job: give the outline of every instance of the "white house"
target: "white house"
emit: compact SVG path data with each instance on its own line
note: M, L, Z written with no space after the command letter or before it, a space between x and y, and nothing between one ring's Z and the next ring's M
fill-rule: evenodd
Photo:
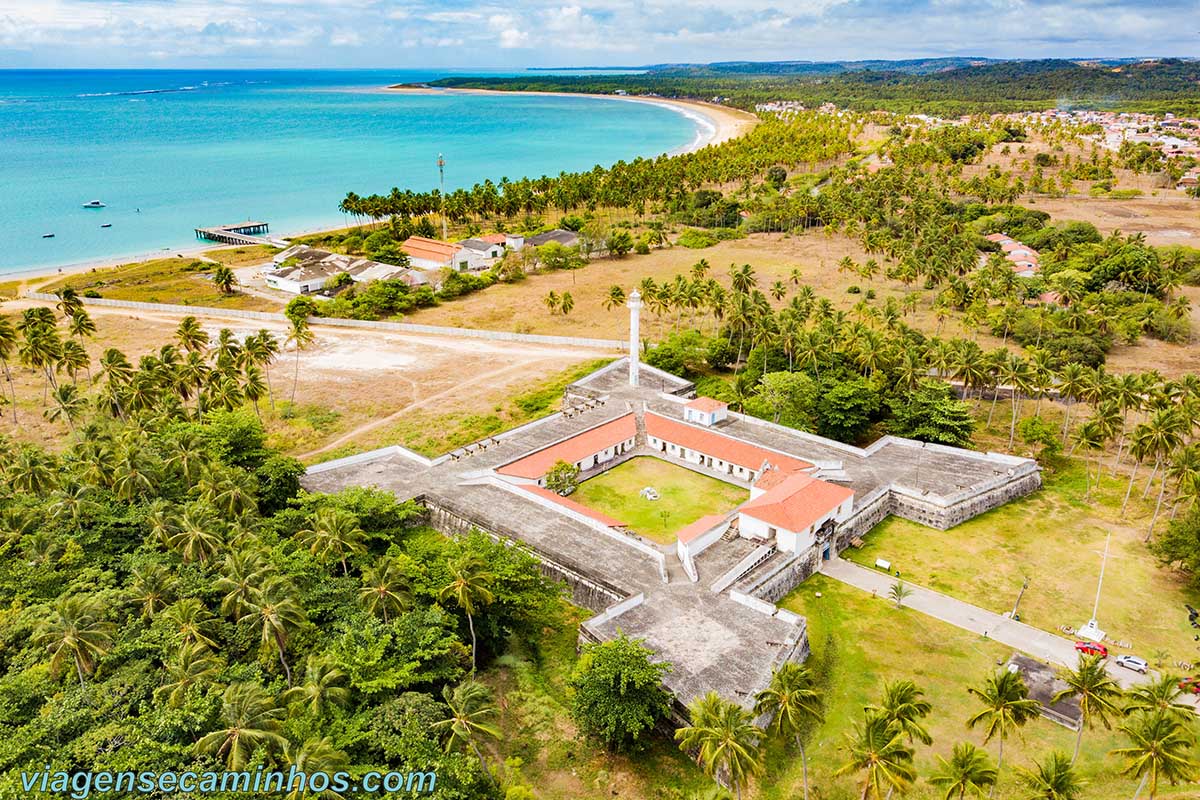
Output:
M410 236L401 246L402 251L408 256L412 267L427 270L448 268L460 271L471 268L473 262L479 260L478 255L474 255L458 244L417 236Z
M853 491L848 488L817 479L803 472L785 473L778 470L765 470L751 489L751 499L739 508L739 535L766 543L774 542L779 551L801 553L816 544L818 532L829 522L840 523L849 517L853 509Z
M366 259L312 248L306 245L295 245L277 254L273 257L274 268L262 271L267 287L294 294L308 294L321 290L332 277L345 272L356 282L368 282L374 280L399 279L412 286L427 282L423 276L407 268Z
M686 421L710 427L726 419L728 410L728 403L706 397L699 397L685 404L684 411L684 417Z

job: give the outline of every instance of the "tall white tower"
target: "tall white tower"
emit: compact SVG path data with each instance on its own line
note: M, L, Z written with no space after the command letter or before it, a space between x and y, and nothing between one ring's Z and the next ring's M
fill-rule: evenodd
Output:
M635 387L639 385L640 359L640 340L639 325L640 309L642 305L640 294L635 288L628 297L626 305L630 310L629 367L629 384Z

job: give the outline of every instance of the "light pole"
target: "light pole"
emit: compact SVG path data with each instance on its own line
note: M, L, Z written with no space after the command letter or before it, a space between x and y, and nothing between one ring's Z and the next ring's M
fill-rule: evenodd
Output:
M1111 528L1107 535L1102 560L1092 615L1090 620L1076 633L1082 638L1098 642L1103 640L1105 633L1098 628L1097 618L1102 586L1111 537Z
M444 208L445 202L444 167L445 161L442 153L438 153L437 165L439 172L440 193L439 197L440 203L440 210L442 218L442 227L443 241L448 240L447 222Z

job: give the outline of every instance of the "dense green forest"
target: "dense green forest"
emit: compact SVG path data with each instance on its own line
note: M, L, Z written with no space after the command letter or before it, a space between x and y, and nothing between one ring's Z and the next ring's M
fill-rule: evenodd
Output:
M19 353L46 378L46 416L67 421L73 433L58 452L0 439L0 797L54 797L21 789L20 772L276 770L437 773L433 797L475 800L502 795L475 743L488 736L496 702L472 676L506 648L511 636L528 642L563 609L559 586L544 580L531 554L476 533L452 541L421 526L421 508L370 488L316 496L299 489L300 463L271 450L253 408L276 401L267 371L279 348L268 331L237 339L225 330L213 339L190 317L181 322L174 342L134 364L113 348L97 363L61 369L65 352L91 329L84 308L67 294L62 321L47 308L30 309L13 323L0 316L0 358ZM205 793L205 797L249 796L238 792ZM291 798L326 796L295 791Z
M763 64L760 71L750 64L654 68L642 74L587 76L525 76L513 78L452 77L434 82L437 86L504 90L647 94L704 99L721 98L730 105L748 109L761 102L792 100L815 106L826 102L850 109L952 115L1037 110L1056 107L1191 113L1200 113L1200 62L1173 60L1142 64L1082 66L1067 60L1041 60L970 65L926 74L883 68L824 73L818 70L785 72L777 65Z

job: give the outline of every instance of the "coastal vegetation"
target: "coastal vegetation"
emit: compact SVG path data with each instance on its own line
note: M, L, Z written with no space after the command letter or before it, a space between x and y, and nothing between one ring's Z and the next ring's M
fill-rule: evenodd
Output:
M977 64L951 63L949 68L914 71L894 62L847 66L801 62L720 64L653 67L641 73L625 75L529 75L509 78L453 77L440 79L432 85L450 88L644 95L705 99L716 98L739 108L753 109L756 104L783 101L798 101L814 107L826 103L855 110L947 115L1035 111L1062 106L1194 115L1200 107L1195 87L1200 67L1195 61L1166 59L1145 63L1085 65L1061 59Z

